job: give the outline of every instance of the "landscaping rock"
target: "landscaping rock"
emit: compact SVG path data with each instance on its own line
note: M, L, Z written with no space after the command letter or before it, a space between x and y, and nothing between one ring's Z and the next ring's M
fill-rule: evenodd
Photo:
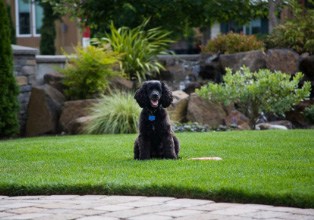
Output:
M77 129L74 121L81 117L89 116L88 115L88 109L94 104L98 102L97 99L88 99L86 100L81 100L69 101L65 102L59 122L60 127L63 132L73 134L72 132L76 131Z
M197 82L190 82L190 83L186 85L186 87L183 91L188 94L194 93L196 89L202 88L200 87L202 86L201 83Z
M84 128L86 124L90 121L91 121L92 117L90 116L83 116L85 117L80 117L70 122L69 126L68 127L68 133L73 134L77 134L84 133Z
M63 93L64 87L63 82L62 82L65 76L63 74L56 72L52 72L54 73L49 73L45 74L43 80L44 78L44 84L47 84L53 87L62 93Z
M293 127L292 123L290 121L284 120L279 120L281 121L276 121L261 123L257 124L255 127L256 130L285 130L292 129Z
M228 54L220 55L219 59L222 67L222 69L228 68L226 67L233 69L231 70L236 71L238 70L244 65L250 69L252 71L256 71L263 68L266 68L266 54L262 51L257 50L259 51L240 52L242 53Z
M288 128L282 125L275 125L268 123L260 123L261 124L257 124L255 127L256 130L288 130Z
M187 108L189 99L189 95L182 91L178 90L172 92L173 97L173 101L172 103L167 109L168 112L171 120L177 122L182 122L186 120Z
M134 88L134 84L133 82L122 77L113 77L115 78L111 79L110 84L110 88L115 89L121 90L124 91L128 91L133 89Z
M214 82L218 83L222 82L223 74L224 76L225 71L219 61L220 54L216 54L214 55L205 55L201 56L200 66L200 70L199 75L202 79L214 81Z
M271 70L272 71L281 71L285 73L291 74L295 74L298 70L298 66L300 57L297 53L292 50L288 49L271 49L267 51L266 62L266 68Z
M311 83L311 91L310 98L314 98L314 55L310 56L306 56L301 58L299 65L299 71L300 71L305 74L304 80L306 81L310 81Z
M313 99L311 100L307 100L302 102L295 106L294 105L294 109L290 111L285 113L286 117L287 120L291 121L294 126L294 127L301 128L306 128L310 126L309 122L305 119L304 113L303 113L305 109L306 108L312 105L314 105L314 101Z
M304 73L307 79L311 81L314 81L314 55L310 56L304 57L302 57L299 64L299 70L303 73Z
M208 125L210 128L215 129L221 124L223 123L224 119L227 115L222 105L221 105L204 100L197 95L197 94L193 93L190 97L190 100L188 104L187 116L187 120L191 121L192 122L197 122L204 125Z
M26 126L26 136L33 136L47 134L52 134L57 133L58 129L57 124L58 126L58 121L65 98L62 93L57 90L49 85L42 86L33 86L28 106L28 116Z
M227 127L238 128L236 129L243 130L249 130L251 129L249 125L249 120L245 115L240 112L236 110L232 110L224 120Z

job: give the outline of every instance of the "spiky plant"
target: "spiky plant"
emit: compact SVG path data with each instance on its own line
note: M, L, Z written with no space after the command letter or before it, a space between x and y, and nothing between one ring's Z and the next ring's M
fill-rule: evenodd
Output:
M116 28L113 23L110 26L110 33L105 36L102 40L93 39L96 44L106 43L105 44L109 43L111 46L113 51L123 54L121 61L121 68L126 75L130 79L135 79L140 82L146 79L146 76L154 76L159 73L160 70L165 69L162 65L157 59L157 55L163 54L167 54L166 49L167 51L169 44L173 41L169 39L170 32L163 30L158 27L146 30L145 28L149 20L145 20L141 25L137 27L132 29L128 27L124 27Z

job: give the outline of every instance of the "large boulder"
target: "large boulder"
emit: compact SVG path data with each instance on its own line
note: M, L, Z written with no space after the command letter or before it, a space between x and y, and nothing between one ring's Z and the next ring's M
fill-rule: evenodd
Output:
M186 93L180 90L178 90L172 92L173 97L173 101L172 103L167 109L171 120L177 122L183 122L186 120L187 108L189 99L189 95Z
M308 100L304 101L295 106L294 106L293 110L290 111L285 113L286 117L287 120L291 121L294 126L294 127L301 128L305 128L310 126L309 122L306 119L304 115L304 110L308 107L314 104L314 100Z
M272 71L280 71L285 73L292 74L296 73L298 70L298 66L300 57L297 53L292 50L288 49L271 49L267 51L266 62L266 67Z
M93 118L92 116L82 116L84 117L80 117L76 119L71 122L69 127L68 129L68 133L73 134L77 134L84 133L84 128L86 125L86 124L90 122Z
M262 51L259 50L255 51L243 52L232 54L228 54L220 55L219 59L222 67L223 69L227 68L231 68L234 72L238 70L243 66L245 65L247 67L252 71L256 71L263 68L266 68L266 54Z
M215 129L224 122L224 119L227 115L222 105L205 100L199 97L197 94L193 93L192 95L191 93L190 99L188 104L187 115L187 120L193 122L197 122L204 125L208 125L210 128Z
M63 80L65 76L63 74L56 72L51 72L53 73L49 73L45 74L43 80L44 80L44 84L47 84L53 87L59 91L63 93L64 88L63 81Z
M112 90L117 90L128 91L133 89L134 88L134 84L133 82L122 77L115 77L110 80L110 88L114 89Z
M215 82L218 83L222 82L222 78L225 72L220 62L219 63L220 54L217 54L213 55L202 55L200 61L200 70L199 75L202 79L206 80L210 80Z
M312 86L311 87L311 91L310 98L314 98L314 55L310 56L306 56L301 58L299 65L299 69L303 74L304 72L305 77L303 78L307 81L310 81Z
M88 111L91 106L96 103L97 103L97 99L88 99L86 100L82 100L68 101L64 103L64 105L61 116L60 117L59 124L62 131L66 133L75 134L78 129L77 128L77 119L83 117L88 116Z
M225 117L225 123L227 127L231 127L236 128L240 130L249 130L251 129L249 125L249 118L248 118L242 113L237 110L231 110L227 117Z
M26 126L26 136L33 136L47 134L53 134L58 132L58 121L65 98L62 93L61 93L50 85L45 85L43 86L33 86L27 111L28 115Z
M311 56L303 57L302 57L299 64L299 70L304 73L307 79L311 81L314 81L314 55Z

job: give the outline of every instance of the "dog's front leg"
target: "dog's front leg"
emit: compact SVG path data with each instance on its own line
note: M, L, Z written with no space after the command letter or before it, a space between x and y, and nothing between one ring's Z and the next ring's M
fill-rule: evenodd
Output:
M173 137L170 135L169 135L165 138L164 138L162 142L163 146L163 154L164 158L169 159L176 159L177 157L177 155L175 151L174 142Z
M140 137L139 140L139 159L142 160L150 159L151 157L151 142L150 140L143 138L145 137Z

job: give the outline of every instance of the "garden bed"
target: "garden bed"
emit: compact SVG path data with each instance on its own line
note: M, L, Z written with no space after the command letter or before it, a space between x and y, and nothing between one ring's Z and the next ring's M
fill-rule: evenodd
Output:
M0 195L39 195L62 194L106 194L184 197L189 198L209 199L217 201L254 203L314 208L314 172L313 168L314 160L314 130L291 130L287 131L247 131L192 133L181 133L177 134L181 144L180 160L161 160L139 161L133 160L133 141L137 135L95 135L44 137L0 141ZM223 160L190 160L190 158L218 157Z

